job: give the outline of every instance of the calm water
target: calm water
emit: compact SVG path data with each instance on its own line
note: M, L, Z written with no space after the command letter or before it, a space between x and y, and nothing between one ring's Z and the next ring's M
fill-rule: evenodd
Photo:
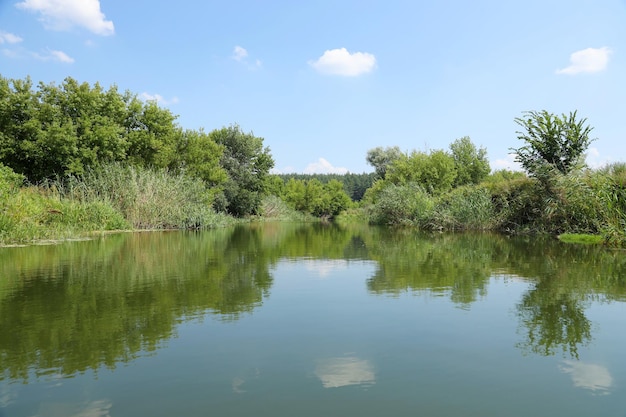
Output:
M0 417L249 416L460 416L501 417L514 416L626 416L626 253L571 245L543 239L517 239L486 235L430 235L376 228L268 224L205 232L150 233L111 235L98 240L37 247L0 249Z

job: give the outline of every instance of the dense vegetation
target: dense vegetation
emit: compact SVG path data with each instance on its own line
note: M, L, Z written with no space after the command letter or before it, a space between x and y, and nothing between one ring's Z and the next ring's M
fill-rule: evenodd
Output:
M584 154L591 140L589 136L591 129L585 119L577 120L576 112L559 116L542 111L524 113L524 117L515 120L525 130L518 132L518 138L525 143L519 148L512 150L527 174L503 170L489 173L485 150L476 148L468 138L462 138L450 144L450 151L438 150L397 155L396 148L377 148L368 153L368 162L385 164L383 169L375 165L376 171L384 174L366 193L363 206L371 222L390 225L410 225L430 230L494 230L512 233L576 233L600 235L606 243L623 246L626 242L626 163L615 163L597 170L588 169L584 164ZM387 152L387 157L373 158L370 156Z
M375 170L367 174L269 174L274 164L270 149L263 144L264 139L242 131L237 124L210 131L182 129L176 122L176 116L153 101L143 102L130 92L120 93L115 85L107 89L68 78L59 85L0 78L0 244L80 235L88 231L151 228L205 228L220 225L235 217L245 218L256 217L296 220L315 218L355 219L377 224L414 226L429 230L496 230L511 233L580 233L601 235L606 242L621 245L626 241L626 164L618 163L593 171L582 164L592 129L575 113L558 116L545 111L525 113L515 120L523 130L516 133L524 145L512 150L526 173L502 170L491 173L485 148L477 148L468 136L456 140L446 149L404 153L396 146L368 150L366 160Z

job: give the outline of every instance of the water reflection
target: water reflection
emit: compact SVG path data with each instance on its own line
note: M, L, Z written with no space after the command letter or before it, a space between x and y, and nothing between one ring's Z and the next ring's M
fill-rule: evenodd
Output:
M321 381L325 388L336 388L345 386L356 385L368 386L375 384L375 373L372 364L367 360L360 359L353 356L345 357L333 357L319 360L315 370L315 374Z
M29 376L44 377L57 373L66 376L105 366L110 368L158 348L169 339L175 337L178 323L211 313L220 320L233 321L253 312L270 298L274 279L272 273L282 259L296 259L323 278L333 271L349 269L351 259L376 263L376 273L362 279L367 290L372 296L427 293L448 298L456 305L468 309L486 293L493 276L520 278L531 285L512 309L519 319L521 340L517 346L525 352L550 356L560 351L576 358L580 347L589 344L593 336L593 326L586 313L589 302L626 300L626 261L623 254L594 247L568 246L549 240L468 234L450 235L446 234L426 235L412 231L360 226L255 224L228 229L196 233L154 233L114 235L96 241L37 247L0 249L0 365L2 378L28 380ZM317 365L318 375L324 386L341 386L350 382L374 382L374 373L367 361L355 358L336 358ZM245 379L233 381L233 391L243 390ZM0 395L0 401L8 401L5 395Z
M607 395L613 384L613 379L608 369L602 365L586 363L579 361L565 360L560 367L561 371L570 375L573 383L575 387L586 389L591 391L595 394L602 395Z
M39 413L33 417L110 417L110 411L112 404L110 401L105 399L106 400L98 400L85 403L43 403L39 408Z

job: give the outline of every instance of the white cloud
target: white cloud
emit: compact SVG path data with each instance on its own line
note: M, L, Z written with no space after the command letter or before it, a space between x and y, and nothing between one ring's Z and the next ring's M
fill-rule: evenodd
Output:
M65 52L56 50L47 50L44 54L34 53L30 53L33 57L39 60L44 61L56 61L64 63L73 63L76 61L72 57L68 56Z
M65 63L73 63L74 59L69 56L65 53L61 51L55 50L50 50L49 52L51 57L55 60Z
M322 56L315 61L308 61L310 65L319 72L324 74L348 76L356 76L370 72L376 67L376 60L375 56L369 53L358 52L352 53L348 52L344 47L339 49L326 50Z
M348 169L343 167L334 167L330 162L323 158L319 158L318 161L308 164L304 171L305 174L312 174L316 173L321 174L327 174L331 173L338 174L346 174L348 171Z
M515 154L511 153L504 158L496 159L495 161L491 161L490 165L492 170L496 170L505 169L513 171L523 171L523 169L519 163L515 162Z
M235 60L240 62L245 59L248 55L248 53L246 49L240 46L235 46L233 51L232 58Z
M608 64L610 54L613 52L609 47L603 47L601 48L589 48L575 52L570 55L570 66L556 71L557 74L562 74L573 75L581 73L595 73L605 70Z
M612 159L608 157L601 155L598 149L594 147L590 147L585 155L585 161L588 166L593 169L597 169L607 165L611 163Z
M23 39L20 37L11 33L0 31L0 44L4 44L5 43L9 44L13 44L21 42Z
M177 97L173 97L173 98L168 100L166 99L162 96L158 94L151 94L146 92L142 92L144 93L141 93L140 98L145 101L153 101L160 105L164 105L175 104L179 102L179 100Z
M235 46L232 53L231 58L236 61L241 63L248 67L248 69L253 70L258 69L262 67L262 62L258 59L255 60L253 64L248 61L248 51L244 48L240 46Z
M114 25L112 21L106 19L100 8L100 4L99 0L26 0L15 4L18 8L40 14L40 19L46 28L54 30L68 30L75 26L82 27L96 34L105 36L114 34Z

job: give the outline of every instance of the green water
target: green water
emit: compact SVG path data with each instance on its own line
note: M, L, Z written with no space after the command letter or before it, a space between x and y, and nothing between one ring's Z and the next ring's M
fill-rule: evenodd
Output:
M626 416L626 253L596 247L568 245L554 240L466 234L423 235L415 232L358 226L264 224L203 232L172 232L111 235L91 241L0 250L0 417L258 416L534 416Z

